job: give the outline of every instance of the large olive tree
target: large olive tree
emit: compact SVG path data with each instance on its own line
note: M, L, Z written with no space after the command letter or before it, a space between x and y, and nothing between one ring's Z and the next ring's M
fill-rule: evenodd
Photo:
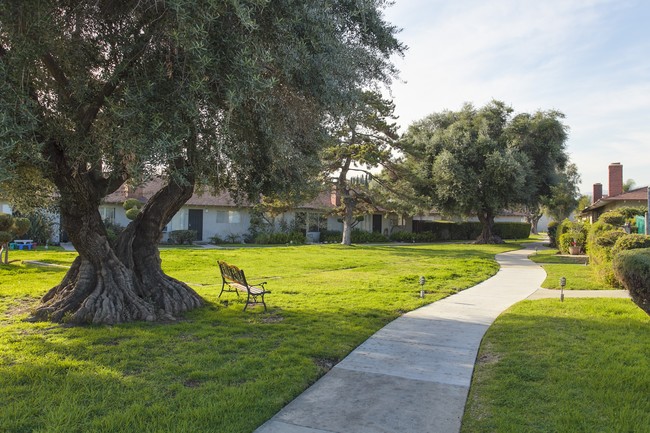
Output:
M512 116L513 110L501 101L493 101L478 109L467 103L460 111L435 113L411 125L401 143L406 156L405 164L411 167L415 186L418 191L431 197L433 205L443 212L453 215L476 216L482 224L483 230L476 242L482 243L501 242L492 232L495 217L502 211L528 205L537 205L557 179L558 171L563 169L568 159L565 149L566 127L561 121L562 115L556 111Z
M395 38L396 29L384 22L381 11L386 1L374 0L364 2L303 0L164 0L22 1L0 0L0 181L5 194L11 195L19 173L27 168L43 180L42 185L53 184L58 194L62 224L80 255L61 283L47 292L33 318L82 323L114 323L126 321L167 319L203 304L193 289L163 273L156 244L165 225L191 196L196 184L204 184L214 189L228 188L235 194L252 197L264 192L288 193L319 168L316 156L327 135L325 119L357 94L351 90L378 82L388 82L395 72L389 58L404 49ZM150 199L113 245L108 240L98 209L101 199L127 182L137 183L153 176L165 178L165 186Z

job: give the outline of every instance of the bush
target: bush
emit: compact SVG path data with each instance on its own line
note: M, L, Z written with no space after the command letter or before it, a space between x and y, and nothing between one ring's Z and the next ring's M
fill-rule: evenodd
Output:
M325 243L340 243L342 240L342 232L340 231L332 230L329 230L325 231L321 231L320 234L320 242Z
M598 221L602 221L603 223L610 224L616 227L624 226L626 218L624 214L619 211L609 211L604 213L599 217Z
M35 212L28 215L31 225L30 229L25 235L25 239L31 239L40 244L45 244L50 241L53 235L54 231L52 218L43 212Z
M614 272L617 278L629 292L632 299L640 308L650 315L650 248L622 251L614 257L613 264Z
M117 239L119 235L124 229L124 227L112 221L112 220L107 219L103 221L106 230L108 242L113 243Z
M144 204L138 200L133 198L129 198L123 203L123 207L125 210L125 216L131 220L135 220L137 216L140 212Z
M301 232L291 232L289 233L277 232L275 233L260 233L255 237L254 242L257 244L304 244L306 240L305 235Z
M624 234L621 236L619 236L612 248L611 254L615 258L620 252L629 250L636 249L650 248L650 236L643 235L637 234Z
M559 225L559 223L555 221L551 221L549 224L547 229L547 233L549 237L549 246L553 248L557 248L557 232Z
M437 234L432 232L428 232L414 233L402 231L398 231L393 233L389 236L389 240L396 242L416 243L429 242L433 242L437 241Z
M220 236L216 235L213 236L209 238L210 243L216 245L225 243L225 242Z
M579 221L571 221L566 219L558 226L557 233L556 247L563 253L566 254L570 252L570 246L576 246L585 249L585 247L587 236L588 225Z
M174 230L169 233L169 242L176 244L181 244L181 245L186 243L191 245L194 240L196 240L197 234L196 230Z
M495 234L503 239L526 239L529 237L531 230L531 226L529 223L509 222L496 222L493 229Z

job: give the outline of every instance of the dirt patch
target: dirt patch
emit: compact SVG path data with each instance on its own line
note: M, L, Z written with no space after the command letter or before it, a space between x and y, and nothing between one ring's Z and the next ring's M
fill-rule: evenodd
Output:
M284 317L277 315L270 315L268 316L262 317L260 321L263 323L268 323L266 324L273 323L278 323L283 321L284 319Z
M190 379L185 381L184 381L183 385L186 387L191 388L198 388L200 385L201 387L202 382L198 380L194 380Z
M22 298L20 299L15 299L12 304L11 303L3 315L7 318L12 318L30 313L33 308L38 300L33 298Z
M313 360L317 367L325 373L332 369L339 361L338 359L326 358L317 358Z

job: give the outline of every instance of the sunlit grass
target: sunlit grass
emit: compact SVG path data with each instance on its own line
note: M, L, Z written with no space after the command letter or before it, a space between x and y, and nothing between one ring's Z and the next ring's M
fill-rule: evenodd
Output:
M650 317L628 299L580 299L525 301L516 305L497 319L485 335L479 354L463 422L462 433L487 432L630 432L641 433L650 431L650 400L647 393L650 388Z
M187 314L183 320L172 324L135 323L113 326L68 327L46 323L22 322L39 297L62 279L65 269L27 266L18 263L0 267L0 432L250 432L263 423L365 339L399 315L488 278L498 270L493 255L513 248L509 246L446 245L417 246L312 246L222 250L182 249L164 250L161 254L164 269L171 275L190 284L206 301L206 307ZM243 313L243 301L232 292L216 299L221 285L216 260L223 260L243 268L251 281L267 280L269 314L258 308ZM12 258L70 265L76 254L50 251L15 252ZM426 276L426 299L419 299L418 277Z
M555 289L560 289L560 278L566 278L565 290L613 290L615 288L601 281L596 277L592 267L588 263L588 258L583 256L574 256L560 255L556 249L551 249L547 250L541 250L529 258L542 266L547 273L547 277L542 284L542 288Z

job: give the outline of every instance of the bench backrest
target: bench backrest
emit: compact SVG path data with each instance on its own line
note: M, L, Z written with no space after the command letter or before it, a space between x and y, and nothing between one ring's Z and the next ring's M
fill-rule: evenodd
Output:
M226 283L228 279L229 281L241 284L241 285L248 286L245 276L244 271L235 266L227 264L227 263L222 261L218 261L222 277Z

